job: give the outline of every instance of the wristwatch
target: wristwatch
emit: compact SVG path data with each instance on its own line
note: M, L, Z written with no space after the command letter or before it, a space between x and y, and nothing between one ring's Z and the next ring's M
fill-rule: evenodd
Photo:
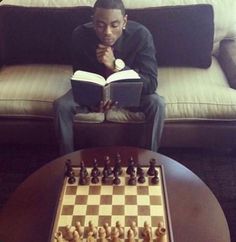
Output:
M115 59L114 64L114 71L120 71L125 68L125 64L123 60L121 59Z

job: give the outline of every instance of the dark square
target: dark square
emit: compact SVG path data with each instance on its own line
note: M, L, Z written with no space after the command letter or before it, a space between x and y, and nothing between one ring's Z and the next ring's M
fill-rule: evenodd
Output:
M75 204L82 204L80 205L84 204L88 204L87 203L88 196L86 195L77 195L75 200Z
M99 205L88 205L87 207L86 214L89 215L98 215L99 207Z
M72 226L75 226L76 222L80 222L82 226L84 226L85 220L85 216L83 215L79 216L81 215L75 215L77 216L73 216L72 221Z
M124 193L124 191L125 187L123 186L113 186L113 195L123 195Z
M124 215L124 205L112 205L112 215Z
M151 216L151 226L153 227L158 226L156 225L160 222L164 222L163 216Z
M137 196L135 195L125 195L125 204L128 205L137 205Z
M90 186L89 189L89 194L92 195L99 195L101 192L101 186Z
M137 225L137 216L126 216L125 219L125 227L131 227L129 226L133 223L131 222L136 222Z
M151 196L149 197L150 199L150 205L161 205L162 204L161 201L161 196Z
M112 196L110 195L101 195L100 202L100 204L112 204Z
M98 223L98 227L102 227L105 223L111 224L111 216L99 216Z
M68 195L75 195L77 190L77 186L68 186L66 189L65 194Z
M137 194L140 195L148 195L149 194L149 190L147 186L138 186L137 189Z
M150 207L145 205L139 205L138 208L138 215L142 216L141 215L143 216L146 215L146 216L150 216Z
M64 205L62 209L62 215L72 215L73 213L74 205Z

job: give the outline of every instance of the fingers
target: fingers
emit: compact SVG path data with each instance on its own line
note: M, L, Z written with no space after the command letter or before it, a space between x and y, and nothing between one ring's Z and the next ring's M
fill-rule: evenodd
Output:
M115 58L113 52L112 48L108 46L105 46L101 44L99 44L97 49L96 50L96 54L98 62L103 64L107 67L111 69L113 69L114 61Z

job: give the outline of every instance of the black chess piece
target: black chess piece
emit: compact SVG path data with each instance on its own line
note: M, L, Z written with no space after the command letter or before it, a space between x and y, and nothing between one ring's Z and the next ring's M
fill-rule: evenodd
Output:
M140 176L142 174L144 174L143 168L139 165L141 164L137 164L137 175Z
M88 176L88 172L87 169L86 169L83 161L81 161L80 166L80 170L79 175L80 173L80 177L86 178Z
M71 161L70 159L67 159L65 163L66 169L65 174L68 178L70 176L72 169L73 171Z
M153 178L152 176L151 183L155 185L158 184L159 181L158 172L155 168L155 172L153 173L155 173Z
M68 176L68 183L70 184L74 184L76 180L75 178L75 174L73 170L71 170L69 175Z
M148 168L147 174L150 176L154 176L155 174L155 170L156 160L155 159L151 159L149 163L150 165L149 166L149 170Z
M109 179L108 178L109 174L108 176L108 170L104 169L103 172L102 182L103 184L107 184Z
M128 185L136 185L137 181L136 180L135 172L131 172L130 177L128 181Z
M119 177L121 175L123 171L121 165L121 160L120 155L118 152L115 160L115 162L113 172L113 173L118 172Z
M82 185L86 185L87 183L87 178L83 175L81 176L80 174L79 179L79 184Z
M126 170L126 172L129 176L130 175L135 172L135 163L133 159L133 157L129 157L131 158L128 160L128 166Z
M139 175L138 179L138 183L142 183L141 184L145 183L146 179L145 178L144 170L142 168L139 172L138 177Z
M98 176L100 176L101 173L99 169L98 170L98 166L97 159L94 159L93 163L93 167L91 172L91 176L95 176L95 174Z
M120 180L118 171L115 171L114 174L113 184L118 185L120 184L121 180Z
M95 184L99 183L99 180L98 173L95 171L92 175L91 181L94 185Z
M103 171L106 170L107 171L107 175L109 176L112 175L113 171L112 173L112 169L110 164L110 160L109 156L106 156L105 158L105 162Z

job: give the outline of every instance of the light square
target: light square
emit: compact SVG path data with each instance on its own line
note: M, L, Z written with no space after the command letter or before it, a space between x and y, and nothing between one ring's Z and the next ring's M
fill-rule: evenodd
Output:
M163 212L163 207L159 205L154 205L156 206L153 205L151 206L150 207L150 213L152 216L163 215L164 211Z
M138 215L138 211L137 206L131 205L126 205L125 208L125 215L128 216L137 216Z
M98 223L98 216L87 215L86 217L85 215L85 221L84 226L87 227L89 223L89 221L93 221L91 222L96 226Z
M125 204L125 197L124 196L114 195L112 197L112 204L115 205L121 205Z
M151 217L147 216L138 216L138 227L144 227L144 223L147 222L150 226L151 224Z
M140 196L137 196L137 204L140 205L149 205L150 204L150 200L149 196L142 195L138 195Z
M149 195L160 195L161 193L161 187L157 185L153 185L155 186L149 186Z
M99 215L110 215L111 217L112 211L112 205L100 205L99 208Z
M87 205L99 205L100 203L100 195L90 195L88 196Z
M74 210L73 214L76 215L86 215L87 207L87 205L76 205L74 206Z
M75 200L76 196L68 195L64 195L63 201L63 205L71 205L75 204Z
M62 215L64 216L60 216L58 223L58 227L61 226L65 226L73 224L72 223L72 216L68 215Z
M88 195L89 191L89 186L87 186L79 185L77 191L77 196L78 194L83 195Z
M104 195L112 195L113 193L112 194L113 190L113 186L112 185L108 186L104 185L106 186L101 186L101 194Z
M122 226L123 227L125 223L125 216L114 215L114 217L112 214L111 222L111 226L114 227L115 227L117 221L119 221Z
M137 186L127 186L129 185L125 186L125 193L123 194L128 195L137 195Z

